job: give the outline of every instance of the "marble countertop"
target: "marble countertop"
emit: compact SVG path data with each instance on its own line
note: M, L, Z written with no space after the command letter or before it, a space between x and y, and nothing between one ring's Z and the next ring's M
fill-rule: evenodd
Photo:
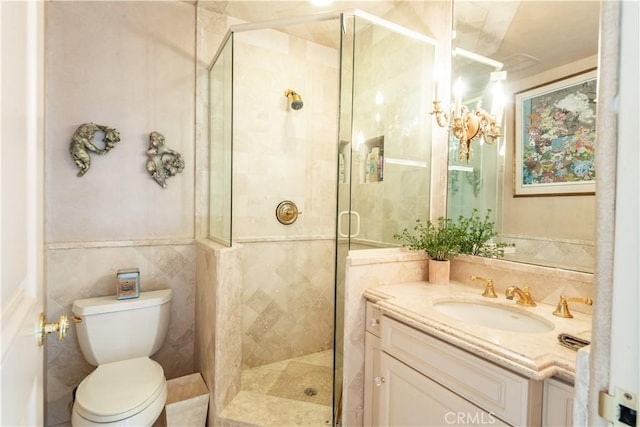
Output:
M591 316L572 311L574 318L560 318L552 314L556 307L538 302L537 307L523 307L516 304L515 300L507 300L503 294L499 294L497 298L487 298L480 296L484 288L481 284L476 287L453 282L446 285L437 285L426 282L410 282L366 289L364 296L376 305L384 315L388 316L527 377L537 380L555 376L573 383L575 377L576 361L576 351L562 346L557 338L560 333L567 333L587 340L591 340ZM528 333L499 330L452 318L434 309L434 303L446 299L504 305L510 309L523 310L554 323L555 328L549 332ZM532 291L534 299L536 291Z

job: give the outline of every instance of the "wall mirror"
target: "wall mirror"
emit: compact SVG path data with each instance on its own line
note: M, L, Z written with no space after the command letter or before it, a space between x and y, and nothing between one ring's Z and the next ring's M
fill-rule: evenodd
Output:
M551 191L533 196L514 193L514 167L525 167L515 154L515 147L521 140L516 134L515 94L527 93L534 88L546 88L597 66L600 1L556 1L552 2L522 0L501 2L489 1L454 1L454 54L452 68L452 82L462 81L465 88L462 97L463 104L473 108L480 100L485 110L490 108L487 102L496 70L507 71L503 84L505 104L502 125L502 137L495 145L476 141L471 144L472 153L468 162L458 159L459 143L455 138L450 138L447 208L447 216L451 218L470 214L475 207L483 214L490 208L502 241L515 243L514 252L505 254L505 259L521 262L593 273L595 254L595 194L571 194L565 191ZM595 103L595 93L590 93L588 102Z

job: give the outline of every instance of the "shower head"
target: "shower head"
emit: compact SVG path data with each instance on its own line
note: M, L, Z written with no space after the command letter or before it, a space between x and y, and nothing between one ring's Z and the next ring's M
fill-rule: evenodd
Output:
M296 92L290 89L285 90L285 95L288 99L290 104L290 107L294 110L300 110L303 106L303 102L301 96Z

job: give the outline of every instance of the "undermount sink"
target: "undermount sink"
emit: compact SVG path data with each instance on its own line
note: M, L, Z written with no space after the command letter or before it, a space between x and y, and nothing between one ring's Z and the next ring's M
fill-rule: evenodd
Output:
M448 300L434 301L434 307L437 311L450 317L470 323L490 328L516 332L529 333L542 333L551 331L556 327L553 323L543 318L516 307L511 308L507 306L480 301Z

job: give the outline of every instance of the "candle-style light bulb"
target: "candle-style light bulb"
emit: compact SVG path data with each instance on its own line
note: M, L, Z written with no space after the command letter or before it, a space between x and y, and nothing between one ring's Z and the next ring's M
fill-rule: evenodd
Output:
M504 95L500 81L496 81L494 85L493 92L492 106L491 110L491 114L494 118L498 127L501 123L504 109Z
M463 84L461 78L458 78L454 87L454 92L455 96L454 101L454 117L460 117L461 113L462 103L462 98Z

